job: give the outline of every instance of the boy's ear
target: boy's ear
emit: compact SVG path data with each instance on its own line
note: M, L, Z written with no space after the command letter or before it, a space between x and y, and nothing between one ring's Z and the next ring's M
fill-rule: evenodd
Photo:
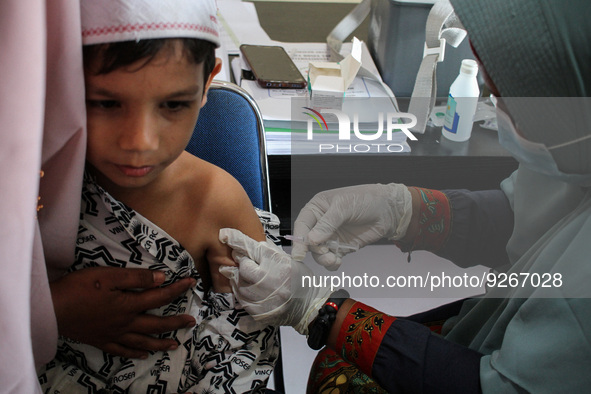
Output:
M215 76L221 71L222 65L222 61L221 59L216 57L215 61L215 65L206 82L204 88L204 90L202 98L201 108L206 104L207 100L207 94L210 86Z

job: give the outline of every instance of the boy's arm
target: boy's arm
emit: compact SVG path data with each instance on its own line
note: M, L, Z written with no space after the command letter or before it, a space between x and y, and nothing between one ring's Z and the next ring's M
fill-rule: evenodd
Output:
M238 181L224 172L217 177L215 184L215 193L213 193L215 206L213 210L215 214L215 228L211 229L214 237L206 253L206 258L209 265L214 291L221 293L231 293L231 288L228 279L219 273L219 267L223 265L236 265L231 256L232 250L226 245L221 243L218 238L219 228L236 228L257 241L265 241L266 237L261 223L248 196Z
M214 203L208 209L210 221L214 226L209 227L204 235L208 238L208 246L205 253L213 286L212 292L208 294L209 298L208 309L216 311L202 321L196 333L198 343L213 343L218 345L211 348L203 347L199 352L199 358L216 360L215 368L204 368L203 376L190 391L197 392L216 391L212 383L217 387L229 387L234 392L252 392L264 387L277 359L279 351L278 328L254 321L243 308L232 293L228 279L219 273L220 266L236 265L231 257L232 251L229 247L219 241L219 230L227 226L244 231L257 241L264 241L266 237L261 221L250 200L240 184L224 172L208 190L213 192L208 202Z

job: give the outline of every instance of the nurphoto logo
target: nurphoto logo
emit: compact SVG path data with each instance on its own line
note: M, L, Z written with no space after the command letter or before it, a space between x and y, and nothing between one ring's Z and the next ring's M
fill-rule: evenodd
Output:
M400 137L393 138L394 133L402 132L407 138L413 141L418 139L408 130L417 124L417 117L411 113L381 112L377 113L377 118L361 129L358 113L354 113L352 123L349 115L339 109L321 109L317 110L309 107L301 107L308 112L302 112L308 116L306 140L311 141L320 134L332 131L333 141L324 139L318 145L318 153L362 153L373 152L394 153L404 151L404 146L400 141ZM335 135L334 130L330 130L324 115L332 115L337 118L338 134ZM318 125L318 130L314 131L314 124ZM384 116L387 120L384 128ZM354 130L351 134L351 125ZM337 135L339 140L334 140Z

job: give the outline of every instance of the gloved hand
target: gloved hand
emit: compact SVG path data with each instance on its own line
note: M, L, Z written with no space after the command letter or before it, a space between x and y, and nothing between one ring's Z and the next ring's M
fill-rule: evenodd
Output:
M319 193L312 198L299 213L294 225L294 236L303 238L309 245L295 241L292 251L292 258L302 262L309 248L317 262L330 270L336 270L340 266L342 257L355 249L339 248L339 250L330 245L323 245L330 240L360 248L384 238L394 240L399 240L405 236L412 214L412 198L407 186L400 184L391 183L386 185L380 184L361 185L329 190Z
M295 261L279 247L270 242L257 242L235 229L224 228L220 230L219 239L233 249L233 257L239 267L224 266L220 268L220 273L229 279L233 292L246 311L257 321L269 325L285 325L294 327L300 334L308 335L308 325L317 317L319 309L326 301L331 293L328 288L320 287L302 287L302 277L306 275L313 275L312 271L302 263Z

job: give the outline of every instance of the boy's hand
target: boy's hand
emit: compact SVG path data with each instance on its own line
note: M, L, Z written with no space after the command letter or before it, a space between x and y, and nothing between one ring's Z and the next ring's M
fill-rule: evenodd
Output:
M147 310L156 308L171 302L195 284L195 279L186 278L163 288L157 288L165 279L163 273L144 269L131 269L107 267L86 268L69 274L50 284L60 335L91 345L111 354L131 358L146 358L149 351L159 351L173 349L179 345L172 339L158 339L152 335L196 325L195 319L188 315L162 317L143 313Z

